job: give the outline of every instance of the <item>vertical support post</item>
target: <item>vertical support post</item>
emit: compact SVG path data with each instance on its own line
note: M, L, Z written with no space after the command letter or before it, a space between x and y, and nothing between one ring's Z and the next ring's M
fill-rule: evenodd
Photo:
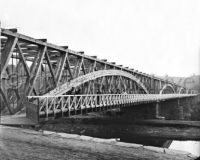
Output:
M155 94L155 84L154 77L155 76L151 77L151 94Z
M155 113L155 118L158 119L159 117L159 101L156 102L155 110L156 108Z
M189 98L187 96L185 99L185 104L184 102L186 113L185 115L187 116L184 116L184 119L190 120L191 116L191 107L189 102Z
M73 97L69 96L68 99L68 117L70 117L71 106L70 102L71 104L71 98Z
M82 111L82 100L83 96L80 96L80 106L81 116L83 114Z
M177 105L178 109L178 113L179 115L178 116L179 120L183 120L184 119L183 112L183 107L180 103L180 99L178 97L177 103L178 107Z
M37 116L38 114L37 119L38 124L40 121L40 101L38 97L37 104Z
M53 118L57 117L56 116L56 106L55 108L56 105L57 97L54 97L53 106L53 111L54 117Z
M165 119L165 117L158 115L160 114L159 110L160 106L160 101L156 101L155 110L155 118L158 119Z
M62 117L64 117L64 110L63 103L64 97L61 97L61 105Z
M160 79L159 84L159 92L162 88L162 81Z
M46 117L48 121L48 98L47 96L46 105Z
M100 98L97 100L97 106L96 104L95 110L97 113L97 107L100 107L100 100L101 102L100 97L100 95L96 95L99 96L96 98Z
M85 100L87 100L85 104L85 112L87 115L87 107L89 99L88 101L89 98L87 94L87 98L86 96L87 99Z
M74 109L75 111L74 112L76 116L77 105L78 97L76 96L72 97L74 98Z

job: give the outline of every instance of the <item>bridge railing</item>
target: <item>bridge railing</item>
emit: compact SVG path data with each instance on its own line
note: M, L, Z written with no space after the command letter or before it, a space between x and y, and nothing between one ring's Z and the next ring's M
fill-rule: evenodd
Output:
M87 112L100 110L113 108L122 107L138 104L142 104L155 102L160 101L165 101L165 100L181 98L195 96L191 94L89 94L85 95L71 95L49 96L28 96L28 100L37 107L37 113L39 117L44 117L48 118L50 116L54 116L59 113L63 115L64 114L68 114L69 117L72 114L81 114L84 112L82 111Z

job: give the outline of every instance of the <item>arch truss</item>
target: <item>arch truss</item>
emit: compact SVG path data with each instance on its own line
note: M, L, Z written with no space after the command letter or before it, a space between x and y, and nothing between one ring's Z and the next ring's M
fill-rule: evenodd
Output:
M116 88L120 89L120 92L125 91L129 93L145 93L158 94L161 88L168 82L160 78L131 69L118 65L113 62L109 62L105 59L99 59L95 56L86 56L83 51L77 52L67 48L69 46L58 46L47 42L47 39L37 39L17 33L17 29L6 29L0 28L0 36L1 74L0 101L3 101L3 110L11 114L15 113L21 109L26 101L28 96L37 96L46 95L63 91L62 93L69 91L70 87L80 87L83 93L87 93L91 94L95 93L97 89L104 90L103 92L108 93L115 92ZM64 92L61 88L68 86ZM174 87L179 85L173 84ZM85 81L81 82L84 78Z
M160 94L171 94L176 93L176 92L174 88L171 84L165 84L161 90L160 89Z

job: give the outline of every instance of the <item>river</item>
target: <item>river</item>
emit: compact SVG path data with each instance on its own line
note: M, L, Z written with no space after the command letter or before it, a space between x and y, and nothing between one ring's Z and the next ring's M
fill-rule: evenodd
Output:
M200 156L200 141L173 141L169 148L172 149L180 150L182 151L186 151L192 153L193 155Z

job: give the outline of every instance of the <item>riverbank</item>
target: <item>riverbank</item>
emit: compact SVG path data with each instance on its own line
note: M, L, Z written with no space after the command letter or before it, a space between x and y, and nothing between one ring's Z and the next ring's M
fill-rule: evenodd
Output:
M172 159L181 160L183 159L188 160L194 160L195 158L193 155L187 152L183 152L167 149L160 148L127 143L119 142L113 139L108 140L83 136L60 133L45 131L36 131L28 129L15 128L15 127L0 126L0 159L14 159L18 160L25 159L36 159L40 160L47 159L67 159L71 160L86 159L90 159L94 160L99 159L129 159L133 160L140 159L144 159L149 160L153 159L162 160L168 160Z

